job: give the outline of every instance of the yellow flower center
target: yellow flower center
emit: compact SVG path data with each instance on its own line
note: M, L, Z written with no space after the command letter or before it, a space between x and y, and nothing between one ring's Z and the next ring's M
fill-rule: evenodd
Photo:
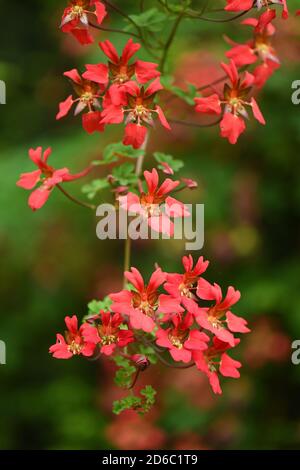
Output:
M101 340L103 345L108 345L112 344L116 342L116 336L112 335L104 335L106 336L102 336Z
M88 103L93 100L93 94L90 92L86 92L82 94L80 98L82 102Z
M81 17L82 16L84 12L84 8L83 7L79 5L76 5L72 7L72 10L71 14L73 18Z
M127 74L125 73L119 73L114 80L114 82L121 84L127 82L128 80L129 79Z
M182 349L183 347L183 345L180 339L177 337L171 335L170 334L169 339L173 346L174 346L178 349Z
M208 320L211 324L213 328L221 329L223 328L222 323L221 321L214 316L210 316L209 315Z
M69 346L68 345L68 350L74 355L79 355L81 353L82 347L81 345L77 343L73 340Z
M189 289L186 285L187 284L182 283L179 287L180 292L181 296L188 297L188 298L192 298L192 294Z

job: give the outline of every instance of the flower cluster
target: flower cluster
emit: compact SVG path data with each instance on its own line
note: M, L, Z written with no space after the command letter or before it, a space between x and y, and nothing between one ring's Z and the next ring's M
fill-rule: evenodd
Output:
M152 352L160 357L169 353L176 367L176 363L193 366L207 375L214 392L221 393L219 376L238 378L241 363L229 357L228 352L241 341L235 337L235 333L246 333L250 332L246 320L231 313L231 307L239 301L240 293L230 286L224 298L219 285L210 283L201 276L206 270L209 263L200 257L194 266L193 257L189 255L182 258L184 273L167 273L158 268L153 272L147 285L136 267L125 273L129 286L121 291L109 295L111 303L108 311L101 311L96 315L86 318L79 331L76 317L66 318L67 332L65 336L57 335L57 343L49 348L54 357L61 359L68 359L75 355L91 356L97 352L106 356L119 355L129 357L137 369L144 370L150 363L147 357L140 353L140 345L148 346Z
M90 172L91 168L90 166L81 172L76 174L71 174L68 168L56 169L48 164L48 159L52 152L51 148L46 149L43 153L42 147L38 147L37 149L29 149L29 156L32 161L38 168L37 170L30 172L21 174L21 175L17 183L18 186L27 190L35 190L29 195L28 205L34 211L44 206L48 199L53 189L61 183L70 182L86 176ZM35 189L34 189L37 185L39 186Z
M225 54L230 59L232 59L237 67L241 67L259 63L254 69L253 72L254 80L253 85L260 89L270 77L274 71L280 67L280 61L275 50L272 45L272 38L276 31L275 27L271 22L275 15L271 14L263 22L255 18L248 18L242 22L243 25L247 25L253 28L253 38L244 44L233 44L233 48ZM270 11L274 14L274 9Z
M180 185L180 181L174 181L167 177L159 187L159 176L157 171L154 167L151 172L145 170L144 175L147 188L145 192L143 187L140 188L140 195L130 192L125 195L119 196L118 200L121 208L133 214L138 214L142 219L147 221L148 224L154 231L163 233L170 236L174 235L174 225L170 218L185 217L191 215L183 203L169 195Z
M80 44L85 45L92 44L94 40L89 31L90 19L94 18L99 25L102 23L107 14L105 6L100 0L71 0L70 4L64 11L61 23L61 28L64 33L71 34L78 40Z
M83 127L89 133L97 131L102 132L106 124L119 124L125 121L125 135L123 141L124 145L131 145L136 149L143 145L147 132L147 126L153 126L155 116L167 130L171 129L160 106L154 103L158 92L163 89L159 79L160 73L157 69L158 65L154 63L138 60L130 61L141 46L129 39L120 57L112 43L107 40L99 44L109 63L86 64L86 70L81 77L76 69L63 73L66 77L70 78L78 98L74 99L71 95L59 105L59 111L56 117L59 120L67 115L74 103L77 103L75 110L75 116L84 110L88 110L83 115Z
M139 14L133 15L123 11L121 6L105 0L70 0L63 13L60 27L63 32L72 36L83 46L94 42L91 29L128 35L137 38L138 42L130 38L120 54L108 38L98 43L105 59L95 64L86 64L83 73L74 68L65 72L64 76L69 79L74 91L60 104L56 119L60 120L68 115L73 107L75 116L82 114L82 126L87 133L104 132L108 125L124 124L123 142L108 145L103 151L101 160L95 161L80 173L73 174L65 167L57 169L47 164L52 149L31 149L28 156L38 169L21 175L16 185L31 191L28 203L32 210L40 209L46 202L55 187L73 202L93 210L97 207L81 201L66 192L64 184L86 176L93 167L109 165L111 173L104 178L94 180L82 190L92 200L99 190L110 188L119 209L139 216L139 225L171 237L174 232L174 220L191 215L186 206L173 195L185 188L195 189L198 184L191 179L180 177L174 180L169 177L182 168L184 162L161 152L152 153L158 168L167 176L161 182L156 168L142 172L147 150L149 130L159 122L164 129L172 130L163 110L175 98L189 104L197 113L217 115L217 120L207 126L220 124L221 136L234 145L245 130L250 111L259 124L266 124L256 100L256 95L281 63L273 46L274 23L277 7L282 11L282 18L288 18L287 0L226 0L225 12L236 12L229 21L248 15L241 25L251 27L251 36L243 45L227 38L230 48L226 54L229 63L220 63L226 75L198 89L191 84L186 90L174 85L173 78L166 74L167 57L181 21L198 19L211 20L204 16L208 3L198 12L187 7L187 2L177 5L167 5L162 1L159 9L145 10L145 2L141 2ZM64 318L67 330L64 335L58 334L55 344L50 347L50 352L56 359L69 359L76 355L94 358L108 356L117 364L116 383L124 388L132 389L142 371L158 361L170 367L186 368L193 367L206 374L214 392L221 394L220 376L238 378L241 363L231 358L230 351L241 342L235 335L250 332L246 321L231 311L240 298L240 292L230 286L225 294L217 283L212 284L202 277L209 265L201 256L195 264L191 255L183 257L183 273L167 273L157 265L147 284L136 268L130 268L130 244L128 238L125 247L124 289L112 294L102 301L95 301L80 327L76 315ZM115 404L114 411L118 414L126 409L148 412L155 400L155 391L148 385L137 397L134 393ZM102 25L108 15L109 8L128 22L123 30ZM143 61L135 57L143 45L156 62ZM176 124L201 128L207 125L173 119ZM174 23L168 32L168 20ZM161 107L162 90L165 98ZM173 110L180 110L180 106L173 106Z
M288 19L288 13L287 0L230 0L226 0L227 4L224 10L234 12L249 11L254 8L260 11L261 9L266 8L268 13L271 9L271 11L276 11L269 7L279 5L282 9L282 19Z
M263 13L257 18L248 18L242 21L241 24L252 28L252 38L243 44L239 44L226 37L227 42L233 47L225 54L230 61L229 64L220 63L231 83L225 83L223 91L206 96L195 98L195 108L198 113L215 114L220 116L221 137L226 138L232 144L236 144L240 136L246 129L245 120L249 119L247 108L251 107L255 119L262 124L266 123L254 97L249 98L265 85L267 81L280 66L280 61L272 43L272 39L276 31L273 21L276 17L276 10L270 6L280 5L282 9L282 18L287 19L288 11L286 0L258 0L254 2L250 0L227 0L226 11L246 12L255 8L260 11L264 9ZM247 69L251 68L251 73Z
M103 97L105 86L98 85L97 83L87 80L80 76L79 72L75 69L65 72L64 75L70 79L75 92L78 97L74 99L72 95L71 95L64 101L59 104L59 111L56 117L58 121L68 114L74 104L76 104L75 110L74 112L75 116L86 110L82 115L82 125L86 132L90 134L96 131L102 132L104 130L104 126L101 122L100 101Z
M256 120L262 124L266 124L264 118L260 110L254 97L248 98L253 86L255 79L253 75L245 71L243 78L240 77L234 61L232 60L228 65L224 63L221 64L225 72L229 79L230 83L225 83L224 89L222 95L215 93L207 97L199 98L195 98L196 106L196 111L201 113L222 115L220 122L221 136L228 139L231 144L235 144L240 136L246 129L245 121L248 117L247 107L251 109Z

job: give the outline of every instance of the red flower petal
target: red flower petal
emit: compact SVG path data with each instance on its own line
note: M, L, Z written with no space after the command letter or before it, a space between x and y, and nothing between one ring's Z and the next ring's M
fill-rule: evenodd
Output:
M91 35L87 29L76 28L71 30L71 34L76 38L81 45L88 45L93 43L94 42L94 38Z
M77 69L72 69L70 70L63 73L65 74L62 74L68 78L70 78L73 82L77 84L81 84L82 82L82 80L79 73Z
M139 83L143 84L151 80L160 76L160 72L157 70L158 64L149 62L145 62L140 60L137 60L135 64L135 71L136 77Z
M253 114L257 121L264 125L266 124L265 120L261 112L255 99L252 96L251 102Z
M95 4L96 14L98 24L100 24L102 23L104 19L107 14L107 13L106 9L103 3L99 1L95 1L94 4Z
M240 373L237 369L241 367L243 365L239 362L234 360L229 356L225 353L223 353L221 359L220 368L220 372L223 376L227 377L238 378L240 377Z
M167 130L171 130L171 128L160 106L157 105L156 108L156 110L158 114L159 119L161 123Z
M233 60L231 60L229 64L221 63L221 65L223 69L230 79L231 82L233 86L236 86L238 82L239 78L238 70L237 69L235 64Z
M115 64L117 64L119 60L119 57L117 52L114 46L109 40L105 40L105 41L99 43L100 48L101 48L104 53L110 60L112 62Z
M74 102L71 94L67 99L59 104L59 111L57 115L56 116L56 120L58 120L66 116L69 112Z
M230 11L246 11L252 8L253 4L253 0L225 0L227 1L227 5L225 8L225 10Z
M226 315L227 323L229 328L232 332L241 333L246 333L250 332L250 329L246 326L248 322L244 319L235 315L231 312L229 310Z
M34 188L40 179L41 174L41 170L37 170L35 171L21 174L19 179L17 183L16 182L17 186L21 187L25 189L30 190Z
M221 105L219 96L216 94L210 95L212 96L201 98L195 98L196 108L195 108L197 112L209 114L217 114L217 115L221 114Z
M86 64L86 67L87 71L83 73L82 77L88 80L89 80L102 85L106 85L108 81L108 66L104 64Z
M91 134L97 131L99 132L103 132L105 127L105 125L101 122L102 118L101 112L99 111L94 111L96 112L92 112L84 113L82 116L82 124L84 129L87 133Z
M47 188L43 186L41 186L41 187L32 192L29 198L28 203L29 207L34 211L40 209L47 201L50 195L51 191Z
M134 43L132 39L130 38L124 48L121 56L121 60L122 64L126 65L134 54L141 48L141 45L137 43Z
M126 145L132 145L133 148L136 149L140 148L143 144L145 140L147 133L147 128L141 125L130 123L125 128L125 135L123 140L123 144Z
M245 123L243 119L231 113L225 113L223 118L220 124L221 132L221 136L228 139L228 141L232 144L236 144L237 141L240 135L244 132L246 128Z

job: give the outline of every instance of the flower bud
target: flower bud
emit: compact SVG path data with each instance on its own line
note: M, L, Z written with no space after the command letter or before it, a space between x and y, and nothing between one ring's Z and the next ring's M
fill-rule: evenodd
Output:
M132 360L138 368L142 371L146 370L150 365L150 361L149 360L145 355L138 354L131 356L131 358Z

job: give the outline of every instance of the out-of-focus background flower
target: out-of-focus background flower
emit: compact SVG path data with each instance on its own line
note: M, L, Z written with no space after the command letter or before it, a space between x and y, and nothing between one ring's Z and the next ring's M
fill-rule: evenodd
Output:
M205 449L300 448L300 417L298 401L300 380L300 368L291 363L291 341L300 338L300 261L299 242L300 188L299 181L300 107L291 103L291 82L300 78L300 47L299 20L277 21L278 35L275 41L282 65L257 97L267 122L266 128L251 122L237 145L232 146L219 137L217 128L205 130L174 126L172 135L161 131L153 132L150 150L163 151L185 161L185 176L199 179L199 189L187 195L187 202L205 203L205 246L201 253L212 262L206 278L225 287L230 284L241 290L242 298L235 311L248 319L253 332L244 339L233 355L244 363L240 380L223 380L223 397L214 397L204 376L194 370L176 371L162 369L158 366L145 372L143 383L153 383L159 390L158 404L146 419L129 412L116 418L111 412L111 402L120 395L113 384L113 372L110 363L81 360L57 361L48 356L48 348L55 340L55 332L64 330L63 319L68 314L86 315L86 303L121 288L123 247L120 241L98 241L95 233L96 219L93 214L72 204L56 191L41 211L33 214L27 206L27 193L14 185L20 173L32 168L27 156L28 147L53 146L52 164L69 167L73 171L79 170L89 161L100 157L105 144L120 140L123 128L117 127L107 133L87 136L82 129L79 120L71 117L56 123L57 103L69 95L69 84L62 76L63 71L101 61L102 56L97 45L83 49L71 38L61 33L58 28L64 0L28 0L22 3L6 2L0 34L0 79L7 83L7 104L0 107L0 193L1 207L0 230L0 285L1 305L0 338L7 344L7 365L0 368L0 448L79 449L104 448L131 449ZM190 82L201 85L221 75L218 61L223 59L227 47L221 36L226 34L236 41L246 39L248 32L237 23L221 24L188 21L183 24L170 56L170 63L180 84L184 77ZM180 269L184 246L181 241L138 243L134 245L133 264L148 276L157 260L167 271ZM121 49L127 37L115 35L110 37ZM172 106L172 116L185 112L178 103ZM80 197L80 184L75 183L69 189ZM126 9L133 12L136 1L126 1ZM113 14L111 24L122 26L121 20ZM103 41L107 36L101 32L96 38ZM289 1L295 10L297 1Z

